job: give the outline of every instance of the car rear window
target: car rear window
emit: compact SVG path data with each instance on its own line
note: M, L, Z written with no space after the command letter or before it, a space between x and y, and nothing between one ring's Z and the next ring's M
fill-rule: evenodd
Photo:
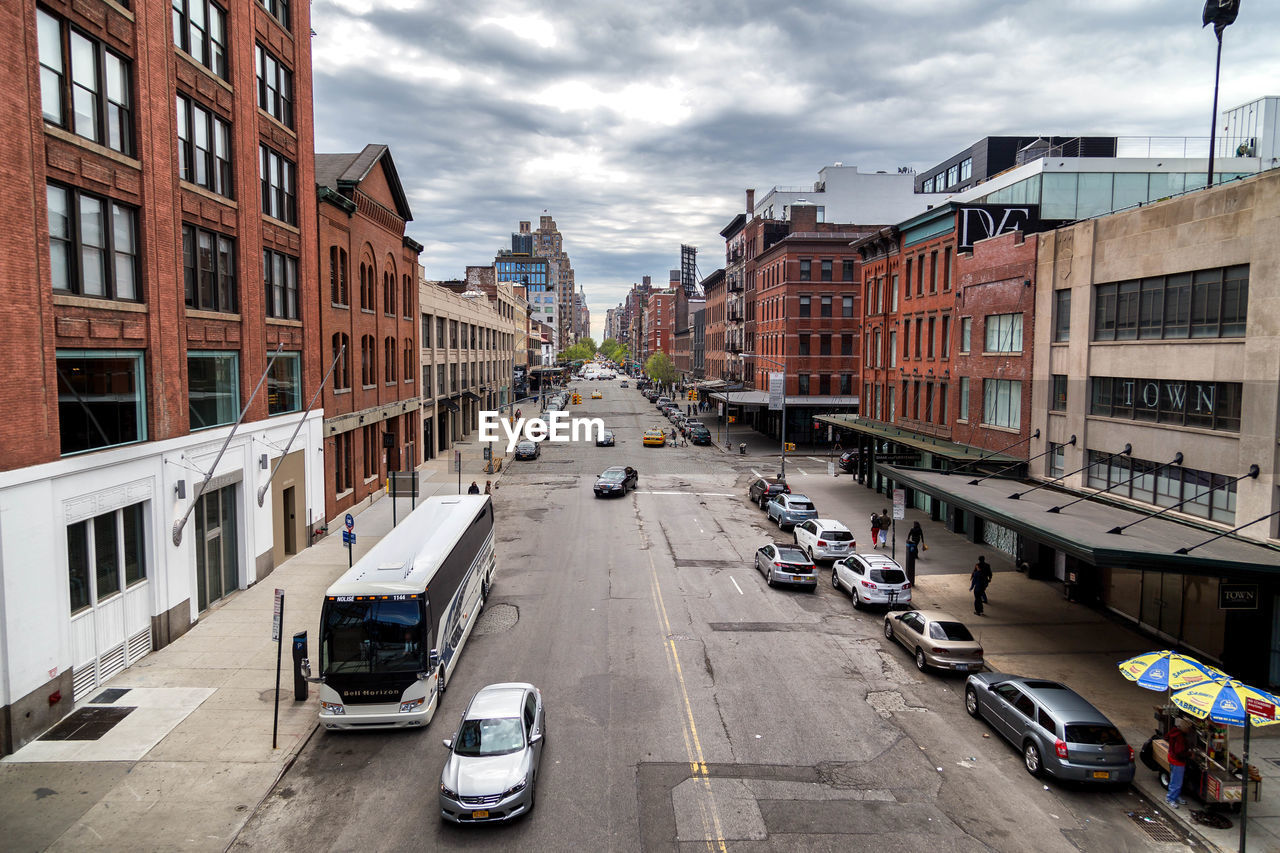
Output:
M806 554L801 550L794 548L779 548L778 551L780 560L784 562L789 562L809 564L809 560Z
M896 584L900 584L906 582L906 575L901 569L884 569L872 568L869 573L870 580L877 583Z
M838 542L852 541L853 537L851 532L846 530L842 531L838 530L828 530L820 532L820 536L825 539Z
M960 622L944 621L931 623L929 630L930 638L953 641L972 641L974 638L967 628Z
M1069 743L1106 746L1117 746L1125 744L1125 740L1119 731L1113 726L1097 724L1066 724L1065 729L1065 740Z
M806 511L813 510L814 506L812 503L804 501L792 501L789 505L791 508L799 511Z

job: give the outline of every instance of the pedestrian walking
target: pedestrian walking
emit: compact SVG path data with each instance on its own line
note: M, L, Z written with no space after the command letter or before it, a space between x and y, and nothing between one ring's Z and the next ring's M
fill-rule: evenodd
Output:
M484 495L492 495L492 481L487 479L484 489Z
M984 616L984 596L987 583L986 575L976 564L971 574L971 580L970 589L973 593L974 599L974 609L975 615Z
M468 489L468 495L476 495L480 494L480 489L477 482L473 481L470 485Z
M873 549L879 548L880 522L880 515L873 512L870 517L871 537Z
M890 529L893 524L893 520L889 513L888 509L884 507L879 519L880 541L880 547L888 546L889 533Z
M1164 737L1168 745L1167 756L1169 767L1169 781L1165 802L1172 808L1176 809L1185 804L1185 800L1180 797L1184 779L1185 765L1189 752L1187 733L1192 729L1192 721L1182 716Z
M974 568L981 572L985 578L985 582L983 590L983 599L984 603L989 603L986 591L990 584L993 578L993 572L991 567L986 561L984 556L980 556Z
M908 581L915 585L915 566L919 551L923 543L923 531L920 524L917 520L906 536L906 560L905 567Z

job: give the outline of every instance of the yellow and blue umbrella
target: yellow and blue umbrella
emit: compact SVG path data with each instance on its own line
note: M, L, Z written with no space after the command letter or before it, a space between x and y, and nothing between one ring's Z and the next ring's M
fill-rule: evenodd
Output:
M1255 726L1269 725L1280 721L1246 713L1246 699L1253 699L1280 707L1280 699L1273 695L1233 679L1217 681L1204 682L1173 693L1171 699L1179 708L1200 719L1207 717L1215 723L1228 725L1243 726L1248 722Z
M1141 654L1118 664L1122 676L1140 686L1154 691L1177 690L1206 682L1229 679L1228 675L1220 670L1189 657L1169 650Z

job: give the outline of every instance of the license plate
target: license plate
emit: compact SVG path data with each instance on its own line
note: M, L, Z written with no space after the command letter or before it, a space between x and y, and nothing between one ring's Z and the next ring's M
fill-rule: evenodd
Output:
M1107 771L1094 771L1091 776L1095 779L1109 779L1111 774Z
M971 667L967 664L959 664L954 667L958 671L966 671Z
M807 578L800 576L792 576L793 582L803 582L807 580Z
M481 810L477 811L473 811L470 816L474 819L480 819L489 817L489 811L485 810Z

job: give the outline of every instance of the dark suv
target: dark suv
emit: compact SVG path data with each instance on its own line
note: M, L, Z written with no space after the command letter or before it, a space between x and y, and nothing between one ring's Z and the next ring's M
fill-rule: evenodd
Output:
M852 473L857 465L859 453L857 449L843 451L839 460L839 468L845 472Z
M697 445L712 445L712 438L710 430L704 425L699 423L695 423L688 428L688 436L691 443Z
M779 494L790 494L789 486L782 481L758 478L751 483L748 493L748 498L763 510L774 497Z

